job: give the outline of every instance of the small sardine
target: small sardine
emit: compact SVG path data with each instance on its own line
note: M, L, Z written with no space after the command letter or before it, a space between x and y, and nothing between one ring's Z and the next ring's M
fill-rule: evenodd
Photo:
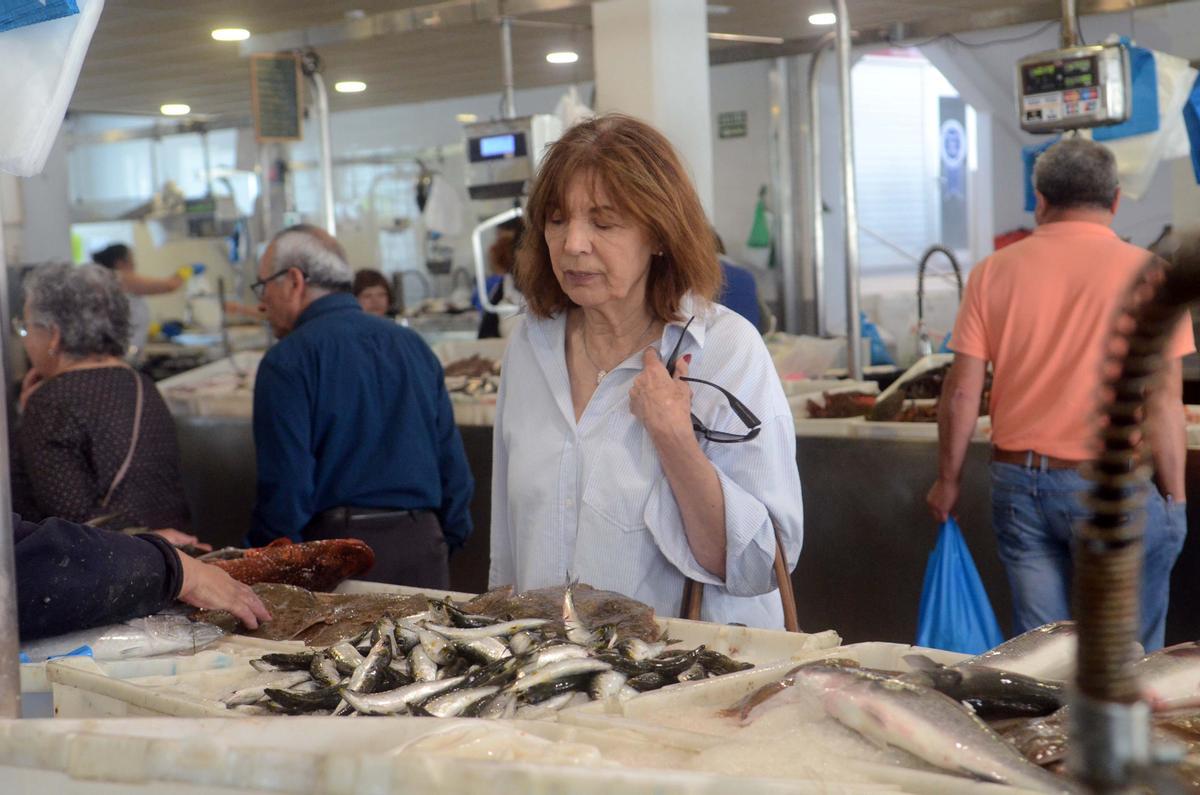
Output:
M591 656L585 648L570 643L560 643L545 647L531 655L528 662L523 666L523 670L534 671L553 663L571 659L585 659Z
M285 710L295 714L310 713L317 710L332 710L336 708L341 700L339 684L306 692L293 690L270 688L265 689L265 696Z
M408 660L412 677L418 682L431 682L437 679L439 671L437 666L419 643L409 653Z
M282 671L294 671L307 670L317 653L309 651L291 654L285 653L276 653L264 654L261 658L250 661L250 665L260 672L277 670Z
M340 696L355 710L366 715L386 715L395 714L405 711L410 704L426 700L457 687L461 681L461 677L431 682L420 682L393 690L372 694L362 694L343 689Z
M495 637L488 637L469 641L459 640L453 641L454 646L461 654L478 663L486 665L511 656L513 654L504 643Z
M456 717L472 706L496 694L500 688L496 686L485 686L476 688L455 690L433 698L412 711L435 717Z
M439 665L447 665L453 661L455 657L453 649L448 639L433 631L423 629L418 632L421 646L433 662Z
M507 719L515 716L518 698L513 694L501 692L477 704L475 710L475 716L484 719Z
M645 692L658 689L670 684L671 680L667 676L659 672L651 671L630 677L627 681L628 686L639 692Z
M666 651L668 645L664 642L648 643L638 638L626 638L618 643L616 647L623 655L636 662L650 659L656 657Z
M391 660L390 645L387 638L381 637L373 646L362 664L352 674L346 687L349 691L359 693L369 693L377 688L384 669L389 665Z
M349 674L359 667L365 659L354 646L343 641L329 648L328 653L340 670L345 674Z
M506 637L522 631L533 629L547 625L549 621L545 619L528 618L498 623L475 628L462 628L450 626L431 624L426 625L427 629L434 632L448 639L457 640L472 640L490 637Z
M571 642L586 647L590 647L597 644L598 637L588 629L579 616L574 604L573 597L574 583L569 583L564 590L564 595L562 609L562 621L566 636Z
M537 719L549 717L569 704L575 696L575 692L564 692L539 702L522 705L515 711L515 717L519 719Z
M466 613L453 604L447 596L447 600L443 602L443 606L450 618L453 625L459 628L476 628L499 623L499 619L485 615Z
M941 665L922 655L908 655L904 659L915 671L901 676L900 680L930 687L958 701L968 704L983 720L996 720L1010 718L1047 716L1057 711L1065 704L1066 694L1063 686L1057 682L1040 680L1024 675L983 666L965 667L949 667Z
M609 670L613 667L601 660L592 658L566 659L551 663L521 677L510 688L511 692L520 693L525 692L535 687L549 684L559 681L598 673Z
M342 680L342 676L332 658L322 653L314 655L309 670L313 679L323 686L329 686L337 684Z
M605 700L618 697L621 691L626 685L627 677L619 672L610 670L595 675L591 680L589 686L589 695L594 700Z
M512 635L509 639L509 647L512 653L517 656L522 656L532 649L535 644L533 636L528 631L520 631Z
M291 688L309 680L308 672L301 671L285 672L277 677L273 677L264 683L237 690L222 699L228 707L253 704L265 698L265 688Z
M683 672L678 674L676 678L678 682L686 682L702 680L707 677L707 673L704 667L701 663L697 662Z

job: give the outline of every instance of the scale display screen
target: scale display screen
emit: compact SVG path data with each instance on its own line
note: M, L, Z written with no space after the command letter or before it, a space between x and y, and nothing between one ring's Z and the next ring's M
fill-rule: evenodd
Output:
M527 150L525 136L522 132L508 133L469 139L469 157L471 162L477 162L527 156Z
M1023 93L1027 95L1040 94L1069 89L1093 87L1099 84L1099 72L1096 57L1089 56L1080 58L1044 63L1026 65L1023 70Z

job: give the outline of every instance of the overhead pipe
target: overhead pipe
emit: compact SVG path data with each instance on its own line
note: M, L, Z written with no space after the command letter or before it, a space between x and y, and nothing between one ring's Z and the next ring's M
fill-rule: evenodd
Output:
M835 0L836 26L836 48L840 94L841 147L844 209L847 328L847 361L850 378L862 381L863 367L861 351L862 334L859 313L859 261L857 205L855 179L852 117L850 60L851 32L845 0Z
M9 389L2 389L0 393L0 718L20 718L20 698L19 635L16 587L15 548L15 530L13 524L8 425L9 413L8 401ZM9 373L8 334L0 334L0 373L6 385L13 383ZM2 229L0 225L0 297L7 299L9 293ZM9 329L8 300L0 300L0 328Z
M512 46L512 22L507 16L500 19L500 33L503 83L502 114L503 119L512 119L516 117L516 111L514 91L514 76Z
M795 252L795 217L793 199L793 177L790 97L791 93L790 64L787 58L775 58L775 67L770 77L772 109L771 125L772 131L772 185L774 198L776 235L783 285L783 316L784 328L787 332L796 334L801 332L799 324L802 313L802 297L798 282Z
M332 147L328 98L325 84L314 53L308 53L305 58L305 70L313 84L317 110L319 135L323 226L330 235L336 236L336 224L334 198Z
M835 34L831 32L823 35L810 59L808 77L808 111L809 131L808 166L810 186L811 216L811 247L809 252L815 313L815 330L817 335L824 335L827 329L825 305L825 253L824 230L824 205L821 180L821 145L819 71L823 55L834 44Z

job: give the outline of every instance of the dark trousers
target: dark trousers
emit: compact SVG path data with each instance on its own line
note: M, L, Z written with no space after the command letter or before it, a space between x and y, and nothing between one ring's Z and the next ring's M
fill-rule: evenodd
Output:
M439 520L431 510L401 511L339 507L318 514L303 531L306 541L342 538L355 538L366 542L375 553L375 565L359 579L390 584L445 590L449 588L448 549Z

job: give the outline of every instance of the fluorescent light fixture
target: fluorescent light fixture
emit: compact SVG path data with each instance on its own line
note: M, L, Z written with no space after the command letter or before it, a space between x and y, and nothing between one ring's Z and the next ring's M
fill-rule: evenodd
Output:
M823 12L813 14L808 17L808 21L811 25L818 26L823 26L834 25L836 22L836 15L831 12Z
M224 42L229 42L244 41L250 37L250 32L243 28L220 28L212 31L211 35L214 40Z
M455 116L456 121L463 124L468 124L476 122L478 119L478 115L471 113L460 113Z
M367 87L366 83L361 81L351 80L349 81L340 81L335 83L334 87L336 92L343 93L359 93L365 91Z
M549 63L556 64L569 64L577 62L579 58L578 52L570 51L558 51L556 52L551 52L546 55L546 59Z
M190 105L179 103L169 103L161 105L160 111L163 115L172 116L181 116L189 114L191 111Z

